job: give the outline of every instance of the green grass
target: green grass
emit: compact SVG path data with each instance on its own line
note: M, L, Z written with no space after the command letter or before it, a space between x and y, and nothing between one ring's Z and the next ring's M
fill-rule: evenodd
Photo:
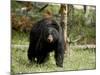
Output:
M55 61L53 55L54 57L54 55L53 51L50 55L50 57L49 61L48 61L45 63L41 65L35 64L36 63L31 64L28 62L27 55L27 49L23 48L25 49L12 48L12 58L11 71L14 73L28 73L43 72L48 72L59 71L63 71L76 70L80 70L95 69L96 67L96 63L95 58L96 60L95 55L95 49L91 50L91 49L84 50L78 49L72 50L71 49L70 54L68 57L65 53L64 62L64 67L62 68L60 68L55 65Z
M70 54L68 57L65 53L64 58L64 67L62 68L60 68L55 65L54 55L53 51L50 55L50 57L49 61L48 61L45 63L41 65L35 64L36 63L30 64L27 58L27 52L28 48L12 48L11 53L12 61L11 65L11 69L12 75L16 74L17 73L30 73L43 72L47 72L62 71L67 71L76 70L80 70L95 69L96 67L96 59L95 55L96 57L95 51L97 50L93 49L70 49ZM14 45L15 44L20 45L24 45L29 43L29 33L17 32L13 31L12 34L12 42L10 42Z
M28 44L29 40L29 32L25 33L26 32L14 31L13 29L12 34L11 40L12 39L11 43L14 44L19 44L23 45Z

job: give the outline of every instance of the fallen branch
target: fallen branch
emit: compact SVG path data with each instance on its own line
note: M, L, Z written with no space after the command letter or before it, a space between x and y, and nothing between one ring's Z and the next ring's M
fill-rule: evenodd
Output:
M70 48L80 48L84 49L89 48L96 48L96 45L73 45L75 46L70 46ZM11 45L11 48L28 48L29 45Z
M72 48L78 48L85 49L96 48L96 45L75 45L73 46L69 46Z

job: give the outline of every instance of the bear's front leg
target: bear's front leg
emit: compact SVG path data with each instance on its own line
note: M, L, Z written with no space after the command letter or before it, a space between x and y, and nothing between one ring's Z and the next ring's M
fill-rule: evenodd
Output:
M35 52L33 46L34 45L30 43L27 55L28 56L28 60L31 62L29 63L34 62L35 62Z
M62 44L59 44L56 50L55 51L55 55L56 65L59 67L63 67L63 63L64 55L64 49Z

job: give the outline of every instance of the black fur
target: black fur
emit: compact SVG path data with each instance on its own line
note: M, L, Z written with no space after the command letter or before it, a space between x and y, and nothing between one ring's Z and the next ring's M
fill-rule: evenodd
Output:
M34 26L33 27L30 34L30 42L28 52L28 58L31 63L33 61L39 64L44 63L47 58L49 57L49 53L52 51L56 52L55 53L55 54L54 58L55 56L56 65L60 67L63 67L64 51L64 39L62 31L62 28L53 20L44 19L36 23L36 25ZM53 37L53 41L52 43L48 43L47 38L49 34L50 36L50 33Z

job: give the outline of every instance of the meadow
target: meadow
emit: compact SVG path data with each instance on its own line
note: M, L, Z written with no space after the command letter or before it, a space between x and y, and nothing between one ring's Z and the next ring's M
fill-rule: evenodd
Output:
M63 71L71 71L86 70L95 69L96 67L96 49L94 48L89 49L89 48L84 49L74 48L70 47L70 53L68 56L67 53L65 53L64 58L64 67L62 68L60 68L55 65L54 52L50 53L50 57L48 61L46 63L42 64L41 65L37 64L34 63L30 64L27 57L27 53L28 47L12 47L11 50L12 48L11 53L11 58L12 58L11 62L12 60L11 65L11 71L13 74L20 73L33 73L44 72L48 72ZM12 45L16 45L14 44L20 45L27 44L27 45L29 44L28 39L29 41L28 37L29 37L28 33L24 33L18 34L20 32L15 32L13 33L12 34Z

